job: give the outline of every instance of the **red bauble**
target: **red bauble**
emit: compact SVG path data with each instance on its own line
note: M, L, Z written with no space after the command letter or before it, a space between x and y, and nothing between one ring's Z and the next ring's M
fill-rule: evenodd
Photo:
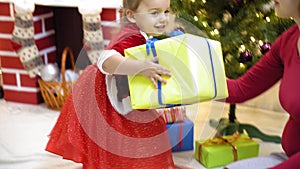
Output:
M271 43L267 42L265 43L261 46L261 50L262 54L264 54L268 52L271 48Z
M249 51L244 51L246 52L242 52L240 55L239 61L240 63L244 63L251 62L253 60L253 56L251 52Z
M242 0L234 0L235 3L238 4L242 3L244 1Z

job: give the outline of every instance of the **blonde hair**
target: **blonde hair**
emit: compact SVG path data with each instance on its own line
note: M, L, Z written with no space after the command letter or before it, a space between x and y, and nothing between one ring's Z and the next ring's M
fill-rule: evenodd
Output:
M126 22L124 23L128 22L126 15L126 10L130 9L130 10L134 11L138 8L140 4L143 0L123 0L123 6L120 11L120 14L121 12L123 18L123 22Z

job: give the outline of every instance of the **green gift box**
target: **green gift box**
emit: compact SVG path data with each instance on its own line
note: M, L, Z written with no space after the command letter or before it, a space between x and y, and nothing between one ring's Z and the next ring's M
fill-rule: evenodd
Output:
M252 157L258 156L259 148L259 144L253 140L248 136L244 134L234 134L234 135L218 137L206 140L199 140L195 142L195 158L203 165L208 168L223 166L235 161Z
M189 34L184 34L182 35L155 41L149 41L144 45L133 47L125 50L125 57L137 60L143 60L154 57L158 57L158 64L165 66L171 71L172 77L162 77L167 80L167 84L162 84L158 83L158 88L156 89L148 78L141 75L129 75L128 78L131 104L134 109L149 109L167 107L170 105L180 105L191 104L211 100L226 98L228 95L225 72L222 51L220 42Z

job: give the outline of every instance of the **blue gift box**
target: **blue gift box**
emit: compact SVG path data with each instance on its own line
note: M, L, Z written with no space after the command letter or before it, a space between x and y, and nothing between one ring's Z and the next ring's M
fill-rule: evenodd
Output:
M194 124L191 120L187 119L185 121L181 122L166 124L168 131L170 141L172 149L173 152L182 151L193 150L194 148Z

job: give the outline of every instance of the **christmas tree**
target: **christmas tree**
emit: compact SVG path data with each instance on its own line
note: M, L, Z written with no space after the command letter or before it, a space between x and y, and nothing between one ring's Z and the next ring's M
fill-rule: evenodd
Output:
M207 37L221 42L222 46L225 68L227 77L232 78L236 78L240 76L249 68L262 57L265 52L271 47L271 43L285 30L293 23L292 19L280 19L275 15L273 7L273 0L195 0L172 0L172 7L180 19L182 18L196 26L205 33Z
M275 39L284 31L294 23L292 19L282 19L277 17L274 11L273 4L273 0L172 0L172 10L177 14L178 18L183 19L195 26L205 34L207 38L213 39L221 42L226 75L229 78L236 79L242 75L270 49ZM240 132L245 129L251 129L248 132L249 135L255 137L259 134L261 139L267 141L280 142L280 138L276 137L270 137L262 133L253 126L246 124L237 124L235 113L235 104L230 104L229 118L226 122L219 121L225 126L216 134L231 134L236 131L237 125ZM231 123L234 127L230 126Z

